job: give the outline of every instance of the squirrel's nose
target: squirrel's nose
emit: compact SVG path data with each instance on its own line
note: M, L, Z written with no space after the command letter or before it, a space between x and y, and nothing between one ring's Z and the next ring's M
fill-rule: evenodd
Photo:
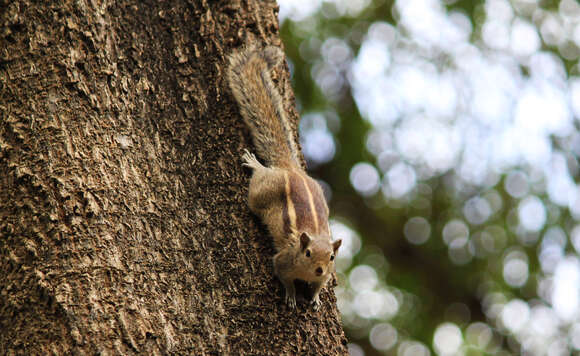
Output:
M315 271L317 276L318 276L322 275L323 271L324 270L320 267L318 267Z

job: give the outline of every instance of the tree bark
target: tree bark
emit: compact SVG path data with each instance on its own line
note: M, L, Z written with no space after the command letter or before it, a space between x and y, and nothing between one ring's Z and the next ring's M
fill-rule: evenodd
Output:
M282 46L278 34L277 7L273 1L207 1L203 0L133 1L66 0L54 1L0 1L0 272L0 354L261 354L346 354L346 342L332 292L323 292L320 313L301 302L295 312L283 304L283 287L273 276L271 239L257 218L250 214L246 200L249 172L242 169L240 158L243 148L251 148L251 141L225 81L226 59L231 50L249 42ZM278 73L278 83L287 97L287 107L296 126L296 116L286 70Z

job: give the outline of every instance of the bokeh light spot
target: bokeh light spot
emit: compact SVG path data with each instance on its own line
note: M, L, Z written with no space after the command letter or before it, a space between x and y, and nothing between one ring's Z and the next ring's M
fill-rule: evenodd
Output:
M363 349L357 344L353 343L349 343L347 346L349 356L364 356L365 354Z
M407 221L404 227L404 234L408 241L412 243L417 245L425 243L430 237L431 229L429 222L425 218L421 217L413 217Z
M413 341L406 341L401 343L397 350L397 356L430 356L431 354L428 348L423 344L419 342Z
M503 271L503 276L506 283L513 287L519 287L523 286L526 282L528 278L529 273L528 268L528 264L526 260L519 258L511 258L510 259L508 255L504 264Z
M379 175L375 167L368 163L358 163L351 169L350 176L350 180L352 185L355 189L360 194L364 196L369 196L373 195L378 191L379 187Z
M371 343L377 350L384 351L391 349L397 342L398 334L397 330L389 323L378 323L371 329L369 338Z
M456 239L460 239L462 238L466 240L469 236L469 229L463 221L454 219L448 222L445 226L442 233L443 239L445 243L449 245L453 241Z
M560 261L555 269L554 277L553 281L554 285L552 296L552 303L557 314L561 319L571 321L577 319L579 313L580 281L580 264L577 257L570 256Z
M538 231L543 228L547 217L546 210L542 201L538 197L534 196L530 196L521 201L518 207L518 213L519 219L521 223L524 228L530 231Z
M508 194L515 198L522 198L527 194L529 189L527 177L523 172L517 171L512 171L506 177L504 186Z
M444 323L437 327L434 335L433 342L433 346L436 351L441 355L451 355L456 353L462 345L463 341L462 335L461 331L458 326L452 323Z
M463 212L466 218L470 223L474 225L478 225L484 223L490 216L492 212L491 206L487 200L483 198L479 197L473 197L466 202L463 209Z
M367 265L359 265L353 269L350 273L349 281L353 289L360 291L368 290L372 289L376 286L378 281L376 271L371 267Z
M527 303L519 299L514 299L507 303L504 307L502 311L501 318L503 325L509 329L510 331L515 333L521 330L525 326L529 319L530 315L530 309Z
M394 164L385 176L385 181L383 185L383 193L389 198L400 199L408 193L415 187L416 181L416 176L413 168L405 163L401 162Z
M493 333L490 327L486 324L482 322L477 322L470 325L466 330L466 341L471 344L476 346L482 349L485 349L492 339Z

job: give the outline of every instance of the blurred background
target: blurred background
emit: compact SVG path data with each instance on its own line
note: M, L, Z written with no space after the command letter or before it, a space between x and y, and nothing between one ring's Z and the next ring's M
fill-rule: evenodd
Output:
M302 148L313 176L321 181L330 204L334 237L344 239L336 265L339 282L336 292L351 355L427 356L432 355L568 355L580 352L580 188L578 184L580 145L579 120L580 116L580 4L575 0L550 1L530 0L397 0L279 0L281 27L300 113Z

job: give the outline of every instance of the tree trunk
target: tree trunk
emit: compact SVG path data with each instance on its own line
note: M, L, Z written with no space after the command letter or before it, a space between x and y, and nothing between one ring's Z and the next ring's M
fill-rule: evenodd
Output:
M63 0L57 1L0 1L0 278L0 354L272 354L346 354L346 343L335 304L334 293L323 292L320 313L303 303L294 312L283 304L283 288L272 272L273 243L258 219L250 214L246 201L249 172L242 169L240 157L243 149L252 145L224 77L227 54L248 42L279 45L276 3L251 0L221 2L200 0L136 1ZM278 83L289 99L287 70L278 74ZM286 104L295 125L297 118L291 98Z

